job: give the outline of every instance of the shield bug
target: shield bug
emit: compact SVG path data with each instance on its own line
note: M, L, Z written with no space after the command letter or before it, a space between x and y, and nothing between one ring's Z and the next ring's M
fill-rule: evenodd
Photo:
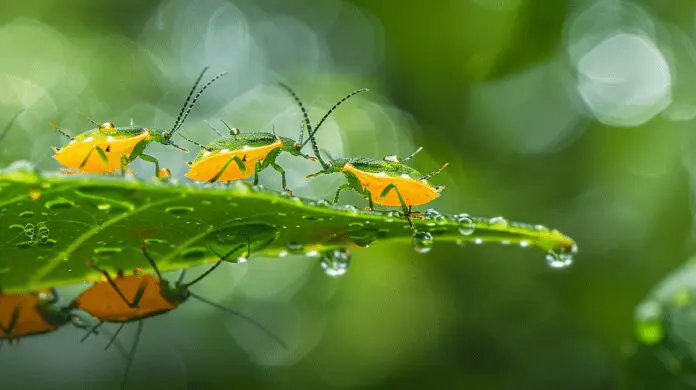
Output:
M330 158L327 162L322 158L315 137L318 130L331 113L342 103L359 92L367 91L365 89L359 89L347 95L329 109L313 130L306 111L300 99L291 91L297 103L304 115L304 121L309 133L308 138L300 148L311 142L315 154L322 167L322 171L306 176L310 178L322 174L328 174L342 172L345 176L348 182L338 187L333 203L337 203L342 190L353 190L368 200L370 210L374 210L374 204L391 207L401 207L405 217L412 231L416 231L410 217L418 214L412 211L412 207L428 203L438 198L445 186L434 186L427 181L446 167L447 163L438 169L425 175L405 164L423 149L419 147L415 152L405 158L394 155L385 157L381 160L367 157L353 158Z
M72 137L52 122L51 126L71 141L63 148L54 148L54 159L67 168L63 173L110 173L120 169L123 175L128 168L128 165L138 158L154 164L156 176L162 178L170 176L168 168L160 169L158 160L153 156L144 153L148 145L153 141L165 145L174 147L182 151L188 151L172 142L172 137L181 127L199 98L208 87L227 72L223 72L214 77L196 93L198 87L208 67L206 67L200 74L189 93L171 129L165 130L136 126L116 127L111 121L100 124L92 121L97 127Z
M166 313L178 307L191 297L231 314L239 316L246 319L268 334L282 345L283 343L261 325L240 313L221 306L201 296L190 291L190 287L201 281L223 263L226 259L246 246L247 250L244 257L249 257L250 242L235 247L223 256L218 256L218 261L206 271L191 281L184 284L185 271L182 271L177 279L173 284L163 278L154 260L147 251L148 243L142 244L141 251L156 274L140 274L125 275L120 271L115 278L92 262L89 265L100 272L106 280L95 284L76 297L69 307L74 310L83 310L100 321L93 328L96 329L106 322L117 323L121 324L114 338L127 323L142 320Z
M254 185L258 184L258 174L270 166L281 175L281 186L287 193L292 194L291 190L287 188L286 175L285 171L276 161L279 154L283 152L315 161L314 157L300 153L304 129L303 125L300 129L298 140L278 136L274 133L261 132L249 133L241 133L239 129L230 127L227 122L221 121L229 131L229 135L224 136L212 126L211 127L221 138L211 143L204 145L191 140L183 135L178 135L202 149L192 162L187 163L190 169L185 175L192 180L214 182L220 181L224 182L245 179L254 175Z
M57 307L58 295L56 289L41 292L13 294L7 293L0 293L0 346L3 341L17 342L20 338L52 332L74 319L69 310ZM83 326L73 320L73 324L83 328Z
M128 322L138 322L138 328L128 358L128 364L122 381L125 382L132 363L143 326L143 320L164 314L178 307L192 297L222 311L245 319L263 331L285 348L284 343L277 337L260 324L241 313L218 304L190 291L190 287L201 281L218 267L230 256L246 246L247 250L243 257L248 257L250 253L250 240L246 243L235 247L223 256L218 256L219 260L207 270L190 282L184 283L185 271L182 271L176 281L172 284L167 280L163 278L154 260L147 251L148 243L141 244L141 251L155 273L142 275L135 274L125 276L121 271L116 278L112 278L107 271L100 269L91 261L90 265L102 274L106 281L96 283L77 297L70 306L71 309L84 311L96 318L99 322L84 336L83 341L92 333L97 331L105 322L120 324L107 347L108 348Z

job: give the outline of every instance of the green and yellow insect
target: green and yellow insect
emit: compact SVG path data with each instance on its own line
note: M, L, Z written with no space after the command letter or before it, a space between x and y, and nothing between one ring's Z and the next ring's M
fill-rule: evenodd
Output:
M305 124L309 132L307 142L311 143L318 160L322 167L321 171L308 175L308 179L321 174L328 174L342 172L345 176L348 182L338 187L333 203L337 203L341 192L348 189L355 191L368 200L370 210L374 210L374 204L391 207L401 207L412 231L416 231L410 217L419 213L412 211L412 207L428 203L438 198L445 186L433 186L428 180L446 167L448 163L428 174L424 175L405 164L423 149L419 148L405 159L395 155L385 157L381 160L367 157L353 158L340 158L334 159L329 156L329 161L324 161L316 142L315 136L320 127L337 106L341 103L362 90L357 90L346 96L330 109L313 130L308 116L301 101L296 97L296 101L304 115Z
M154 164L156 177L168 177L170 173L166 168L160 169L158 160L153 156L144 153L147 146L153 141L164 145L169 145L187 153L187 150L173 143L172 136L179 130L197 101L207 88L227 72L222 72L213 78L194 95L208 67L201 72L188 95L171 130L165 130L136 126L116 127L110 122L99 124L92 122L98 127L72 137L52 123L51 126L70 140L69 144L62 148L54 148L54 159L67 169L63 173L111 173L121 168L122 175L128 169L128 165L138 158Z
M229 135L224 136L212 127L221 138L211 143L204 145L191 140L180 134L181 137L198 146L202 149L193 162L188 163L190 169L185 175L192 180L214 182L219 181L225 182L245 179L254 175L254 184L258 184L258 174L269 166L276 170L281 176L281 185L284 191L292 193L287 187L285 170L276 161L278 155L283 152L315 161L315 157L300 153L300 148L303 141L304 125L300 129L298 140L278 136L274 133L261 132L247 133L240 133L239 129L230 127L226 122L222 121L229 131ZM281 86L292 92L286 85L281 83Z

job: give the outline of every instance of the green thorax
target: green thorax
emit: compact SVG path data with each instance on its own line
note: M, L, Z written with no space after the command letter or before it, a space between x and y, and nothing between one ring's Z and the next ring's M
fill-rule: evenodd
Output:
M112 137L115 139L121 139L128 138L140 135L145 131L149 131L154 136L158 135L162 131L133 126L126 127L98 128L90 129L74 137L78 142L90 137L97 138Z
M279 139L282 143L281 150L289 152L293 154L297 154L296 141L285 137L279 137L273 134L261 132L259 133L244 133L236 135L231 135L220 138L208 144L199 152L194 161L197 161L211 154L224 150L233 151L257 148L267 146L277 142Z
M348 162L360 171L378 174L383 172L389 176L397 176L401 177L406 175L414 179L421 179L424 175L403 163L382 160L366 157L360 157L362 158L343 159L345 158L333 160L331 165L341 169Z

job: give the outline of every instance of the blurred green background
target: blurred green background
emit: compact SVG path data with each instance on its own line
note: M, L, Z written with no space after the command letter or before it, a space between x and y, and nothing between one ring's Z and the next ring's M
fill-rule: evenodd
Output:
M411 164L425 173L448 161L451 165L433 181L448 187L433 206L442 212L504 217L559 229L576 240L580 250L573 267L559 270L548 268L542 253L516 247L439 245L423 256L400 244L378 243L354 254L350 271L341 278L328 278L311 258L263 259L228 266L213 275L196 291L247 313L289 342L289 352L272 346L249 325L194 302L168 315L147 321L127 388L199 389L420 388L504 389L696 389L696 313L690 305L696 282L690 267L678 269L696 249L694 197L696 92L696 5L693 1L493 0L394 1L284 0L59 1L0 1L0 118L3 123L22 108L27 109L0 147L0 167L24 158L44 170L57 170L49 148L65 141L48 126L51 120L76 134L91 127L77 112L82 111L97 120L165 127L170 126L187 91L202 66L232 72L201 100L182 132L203 142L215 137L202 120L223 119L245 131L276 131L295 138L301 119L292 101L274 83L287 81L311 107L314 120L348 91L366 86L372 90L342 106L317 139L334 156L406 155L422 144L426 149ZM80 332L65 328L57 333L26 340L0 352L2 389L117 389L124 367L122 358L98 339L79 344ZM341 177L303 179L316 165L280 158L289 171L289 186L300 196L329 198ZM156 156L181 179L184 166L193 156L153 146ZM262 175L262 184L278 189L277 175L270 171ZM120 336L123 345L130 345L135 326ZM86 286L63 289L67 300ZM358 196L345 196L342 200L364 207ZM150 166L134 164L136 171L149 173Z

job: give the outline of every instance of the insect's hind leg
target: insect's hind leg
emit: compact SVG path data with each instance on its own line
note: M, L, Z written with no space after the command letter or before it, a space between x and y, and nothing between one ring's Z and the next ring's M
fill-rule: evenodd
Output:
M223 166L219 172L212 178L208 182L213 183L217 181L223 174L227 169L232 162L236 163L240 170L240 172L245 173L246 171L246 167L244 163L244 160L239 158L238 156L232 156Z
M169 177L171 173L170 173L169 169L164 168L166 169L161 170L160 167L158 159L153 156L145 154L140 154L139 157L144 161L150 162L150 163L154 164L155 168L155 177L160 178L164 178Z
M392 183L385 187L385 188L380 195L380 198L384 198L392 190L396 192L398 198L405 216L410 227L412 232L416 233L416 229L410 217L411 214L410 207L407 206L396 184Z
M338 187L338 188L334 197L333 204L335 204L338 202L340 195L341 192L348 189L352 189L352 187L350 184L346 183Z
M101 147L97 146L90 149L90 150L79 166L79 169L82 170L87 163L93 152L96 151L100 159L106 168L110 167L109 166L109 161L107 156L105 152Z
M13 311L12 316L9 323L7 327L6 327L1 324L0 325L0 331L2 331L6 336L10 336L10 335L16 326L19 319L20 307L19 305L16 305Z

